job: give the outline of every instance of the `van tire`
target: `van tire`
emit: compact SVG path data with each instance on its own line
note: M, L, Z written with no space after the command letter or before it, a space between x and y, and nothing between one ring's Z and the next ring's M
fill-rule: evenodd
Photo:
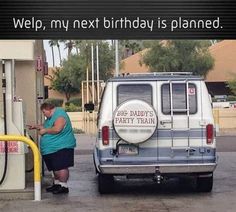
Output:
M94 153L93 156L93 161L95 169L95 174L97 175L99 172L96 165Z
M98 190L100 194L106 194L113 193L114 189L114 179L113 175L101 174L100 172L98 175Z
M197 191L202 192L210 192L212 191L213 183L213 174L209 177L197 177L197 182L196 187Z

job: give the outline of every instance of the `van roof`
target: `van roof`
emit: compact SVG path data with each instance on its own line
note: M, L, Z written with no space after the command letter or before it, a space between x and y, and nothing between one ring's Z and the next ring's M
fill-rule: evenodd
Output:
M203 77L195 75L191 75L193 74L190 72L154 72L150 73L141 73L123 74L119 76L115 77L114 77L108 80L109 81L115 82L120 81L164 81L175 80L179 81L184 80L203 80Z

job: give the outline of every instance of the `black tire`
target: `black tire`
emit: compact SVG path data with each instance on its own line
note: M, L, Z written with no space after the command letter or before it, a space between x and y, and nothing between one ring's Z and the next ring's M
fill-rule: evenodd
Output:
M98 190L100 194L108 194L113 192L114 190L114 179L113 175L108 175L99 173L98 176Z
M211 176L205 177L197 177L197 182L196 187L197 191L202 192L210 192L212 191L213 183L213 173Z
M96 176L99 172L96 165L95 161L95 157L93 153L93 160L95 171Z

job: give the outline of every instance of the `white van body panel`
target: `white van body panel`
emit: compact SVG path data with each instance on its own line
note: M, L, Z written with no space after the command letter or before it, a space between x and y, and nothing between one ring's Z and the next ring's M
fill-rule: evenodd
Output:
M112 80L108 81L103 95L98 120L98 134L94 154L95 166L99 173L116 175L131 174L180 174L187 173L206 174L211 173L216 169L217 162L215 138L212 143L207 144L206 139L206 126L210 124L214 125L212 110L211 104L206 86L203 79L189 76L183 77L168 76L163 78L154 77L145 79L141 77L133 78L119 77ZM119 136L114 129L113 124L113 116L114 112L119 105L118 87L128 85L133 86L146 85L151 88L151 105L154 109L158 118L156 131L147 141L139 143L136 145L130 145L129 142L121 140ZM181 112L178 114L169 114L163 112L163 98L165 98L163 94L164 90L163 86L170 91L170 80L173 86L179 86L175 84L181 84L182 88L184 83L189 83L184 88L188 94L186 98L193 98L196 102L196 110L188 115L187 112ZM127 145L138 147L138 153L133 155L118 154L118 146ZM109 128L109 144L104 146L102 138L102 129L105 125ZM195 95L193 97L188 96Z

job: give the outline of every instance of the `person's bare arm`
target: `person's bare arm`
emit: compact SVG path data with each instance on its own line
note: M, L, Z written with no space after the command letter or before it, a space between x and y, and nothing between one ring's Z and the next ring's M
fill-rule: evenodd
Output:
M41 125L25 125L27 126L29 130L33 130L34 129L39 130L44 127Z
M66 123L66 121L63 117L59 117L55 122L52 128L42 128L39 130L39 134L42 135L47 134L45 133L52 134L56 134L60 132L64 127Z

